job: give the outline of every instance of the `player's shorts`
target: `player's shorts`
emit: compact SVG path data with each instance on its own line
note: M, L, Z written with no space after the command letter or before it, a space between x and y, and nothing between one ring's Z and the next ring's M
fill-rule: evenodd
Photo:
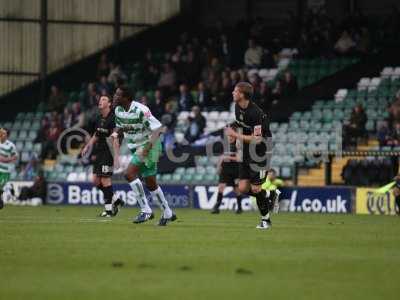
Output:
M141 176L145 178L145 177L156 176L157 172L157 166L160 154L161 154L161 142L157 141L150 150L148 156L142 161L136 153L137 152L132 152L132 157L130 163L138 167L139 167L139 171Z
M227 186L231 186L233 187L237 185L238 184L239 176L239 168L238 163L222 163L221 170L221 172L219 176L219 183L223 183L227 185Z
M99 152L95 154L96 158L93 165L93 174L94 174L100 177L111 177L113 174L113 167L114 161L110 151L99 151Z
M2 189L6 183L10 180L10 173L8 173L0 172L0 189Z
M266 163L258 164L242 162L239 165L239 179L244 180L242 179L249 180L251 185L262 185L265 181L267 174L267 165Z

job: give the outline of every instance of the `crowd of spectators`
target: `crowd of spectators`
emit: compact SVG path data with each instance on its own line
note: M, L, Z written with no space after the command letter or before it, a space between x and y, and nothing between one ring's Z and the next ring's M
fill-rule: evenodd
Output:
M254 100L266 113L283 98L293 96L298 90L297 78L288 70L283 70L274 81L265 81L255 73L247 72L254 68L275 68L280 57L280 51L284 48L297 48L296 55L301 58L318 57L329 58L346 55L365 54L372 50L372 35L369 24L369 20L360 13L344 18L341 22L331 19L322 8L318 11L309 11L301 18L290 13L282 31L272 37L268 30L268 22L261 18L248 21L242 21L232 27L224 27L220 21L213 27L194 29L190 32L181 33L175 47L162 53L151 50L147 51L142 60L134 64L121 66L116 58L112 59L105 53L101 55L92 82L82 85L82 90L73 99L69 98L55 85L51 87L47 105L49 112L42 121L42 127L36 142L42 142L42 152L39 159L53 158L57 156L56 142L63 130L74 126L90 128L97 111L97 102L100 96L112 94L118 86L128 84L134 91L144 91L135 98L148 106L154 114L167 127L166 140L172 143L174 130L177 123L177 114L181 111L192 111L185 137L188 141L195 141L202 133L206 123L200 112L214 110L230 110L232 105L232 90L238 81L250 81L255 89ZM365 121L356 110L349 124L345 128L345 137L362 135L365 130ZM378 35L382 37L398 32L386 29L398 26L398 11L393 11L393 17L388 18ZM393 116L400 116L399 104ZM395 126L388 126L393 133Z

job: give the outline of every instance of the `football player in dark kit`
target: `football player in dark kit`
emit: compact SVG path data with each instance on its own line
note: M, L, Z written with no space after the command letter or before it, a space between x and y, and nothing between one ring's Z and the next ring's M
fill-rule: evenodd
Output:
M123 206L124 202L120 199L114 199L114 195L111 178L114 168L118 168L118 155L114 161L114 159L111 150L115 142L108 143L106 138L114 139L111 135L115 128L114 114L112 110L112 99L108 96L101 96L98 105L100 115L95 125L95 131L93 135L82 151L82 156L86 155L93 146L92 154L96 157L93 166L93 182L95 186L103 192L105 205L105 210L99 215L102 217L114 217L118 212L118 206Z
M239 159L237 153L236 144L236 140L232 137L228 135L228 142L229 142L227 151L225 151L222 157L220 162L219 173L219 179L217 201L212 210L211 211L212 214L216 214L220 213L219 208L222 202L223 194L226 186L230 186L233 187L237 198L237 206L236 213L238 214L242 213L242 206L241 204L242 200L242 196L238 189L239 169Z
M235 103L235 123L230 127L226 128L225 133L242 143L242 161L239 166L239 191L244 194L246 193L255 197L261 216L261 223L255 228L262 229L267 229L271 227L271 223L269 211L276 200L277 195L275 191L266 191L261 188L262 184L265 180L272 148L271 143L272 136L269 127L269 123L267 117L259 107L251 101L254 91L253 87L250 83L244 82L239 82L235 87L233 94L233 99Z

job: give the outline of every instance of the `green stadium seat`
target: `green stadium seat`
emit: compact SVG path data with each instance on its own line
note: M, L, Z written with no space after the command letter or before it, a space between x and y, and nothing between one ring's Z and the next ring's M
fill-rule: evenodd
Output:
M33 145L32 141L26 141L24 145L24 150L31 152L33 151Z
M304 120L311 120L312 118L312 113L309 111L307 111L303 113L302 118Z
M279 128L279 124L277 122L274 122L270 123L270 130L274 132L278 130Z
M200 182L204 181L205 175L206 174L196 174L193 176L193 180L196 182Z
M197 166L196 169L196 174L205 174L206 172L206 168L202 166Z
M180 167L176 169L175 170L174 174L178 174L181 175L185 174L185 168L181 167Z
M22 128L22 122L20 121L15 121L12 125L12 130L21 130Z
M185 175L192 175L196 173L196 168L192 167L188 168L187 168L185 173L187 174Z
M212 166L208 166L206 169L206 173L207 175L210 174L217 174L217 171L216 167Z
M296 119L297 121L301 120L302 116L301 112L294 112L290 118L290 119L295 121Z
M374 131L375 129L375 122L372 120L368 120L366 124L366 130L369 131Z
M165 182L170 182L172 179L172 175L170 174L163 174L162 177L162 181Z
M183 177L182 174L176 174L176 173L172 175L172 181L176 183L177 183L181 182Z

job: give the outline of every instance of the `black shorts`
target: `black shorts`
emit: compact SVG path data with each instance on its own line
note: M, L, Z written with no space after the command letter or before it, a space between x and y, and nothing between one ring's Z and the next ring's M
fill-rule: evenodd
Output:
M113 158L110 152L108 151L100 151L95 154L94 154L96 158L95 158L93 166L93 174L103 177L109 177L113 175Z
M251 185L262 185L265 181L268 172L267 163L263 163L259 164L242 162L239 167L239 178L242 180L249 180Z
M219 183L223 183L227 185L227 186L231 186L233 187L237 185L238 184L239 174L239 164L237 163L223 163L221 167L221 172L219 178Z

